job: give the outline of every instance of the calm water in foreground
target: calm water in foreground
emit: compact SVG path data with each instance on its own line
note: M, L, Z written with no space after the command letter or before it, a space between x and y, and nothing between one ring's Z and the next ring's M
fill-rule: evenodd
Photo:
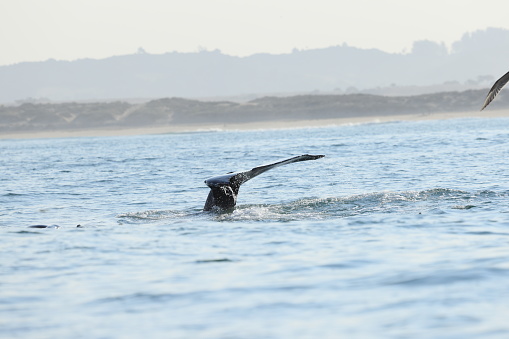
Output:
M0 338L463 338L509 338L509 119L461 119L444 121L409 122L270 131L216 132L146 136L18 140L0 140ZM304 153L327 155L323 159L292 164L269 171L241 186L237 210L229 214L201 213L208 191L202 180L214 175L245 169ZM26 227L35 224L57 225L61 228L36 229Z

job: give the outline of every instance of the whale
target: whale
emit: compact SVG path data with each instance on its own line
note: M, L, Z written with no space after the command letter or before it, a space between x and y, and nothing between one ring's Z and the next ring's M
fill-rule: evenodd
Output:
M509 80L509 72L505 74L495 82L489 91L486 98L484 103L481 109L481 111L489 105L497 95L500 91L506 84Z
M249 180L267 171L277 167L297 162L320 159L324 157L324 155L316 155L304 154L269 164L258 166L246 171L234 172L230 172L226 174L212 177L205 180L205 183L210 189L208 196L203 209L205 211L210 211L214 210L219 211L232 211L236 205L240 186Z

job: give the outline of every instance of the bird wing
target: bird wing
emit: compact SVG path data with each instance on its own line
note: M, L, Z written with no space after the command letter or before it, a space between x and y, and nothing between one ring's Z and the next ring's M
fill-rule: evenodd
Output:
M489 104L496 96L504 86L509 80L509 72L505 73L501 78L496 81L490 90L486 98L483 107L481 108L481 112L485 107L487 107Z

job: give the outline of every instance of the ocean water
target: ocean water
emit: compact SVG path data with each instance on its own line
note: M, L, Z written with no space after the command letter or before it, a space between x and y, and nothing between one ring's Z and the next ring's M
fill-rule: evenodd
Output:
M142 136L15 140L0 140L0 338L499 338L509 338L509 119L457 119L436 121L379 123L321 128L254 131L220 131ZM202 181L210 176L246 169L304 153L327 155L322 159L291 164L267 172L242 185L236 211L222 214L201 212L209 190ZM43 229L27 227L39 224L60 226Z

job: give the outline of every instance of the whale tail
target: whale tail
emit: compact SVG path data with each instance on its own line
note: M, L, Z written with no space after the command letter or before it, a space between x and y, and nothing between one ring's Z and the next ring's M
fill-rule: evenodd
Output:
M210 178L205 180L205 184L211 189L206 201L204 208L204 211L209 211L216 207L222 210L227 210L235 207L240 186L249 180L269 170L280 166L296 162L311 160L315 160L324 157L324 155L313 155L305 154L280 161L275 163L259 166L247 171L239 172L233 172L223 175Z

